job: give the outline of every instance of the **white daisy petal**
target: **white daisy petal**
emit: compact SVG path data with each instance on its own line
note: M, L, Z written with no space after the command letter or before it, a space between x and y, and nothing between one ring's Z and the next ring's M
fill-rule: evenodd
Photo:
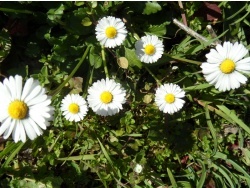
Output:
M65 96L61 103L61 111L62 111L64 116L67 120L72 121L78 122L82 120L83 120L87 113L88 109L87 103L86 103L85 99L78 94L69 94Z
M2 124L0 128L0 135L2 135L7 129L10 125L11 123L11 118L7 118L6 120L2 122Z
M140 60L141 61L145 63L154 63L158 61L158 59L160 59L163 53L164 49L163 42L160 40L159 40L157 36L151 35L153 36L147 35L143 37L141 37L141 40L136 41L135 45L136 53L137 56Z
M185 102L185 101L180 98L183 98L185 95L185 93L178 85L170 83L168 84L161 85L156 91L155 98L156 105L159 107L159 110L164 112L165 113L173 114L174 113L180 110L183 106ZM171 97L166 97L169 96Z
M248 51L242 44L237 43L237 42L233 44L229 42L224 42L223 45L218 44L215 49L211 49L209 53L206 56L208 61L202 63L201 67L206 81L213 85L220 91L227 91L239 88L241 84L246 84L247 78L239 72L246 73L250 73L250 57L244 58Z
M4 137L4 139L8 139L8 138L11 134L13 130L14 126L16 126L16 122L14 121L12 121L9 125L9 126L5 132L4 133L3 139Z
M25 100L24 99L30 92L33 88L32 89L33 81L34 81L33 78L29 78L26 82L23 89L21 100Z
M20 141L25 142L26 140L26 135L24 127L24 123L23 125L24 121L20 121L19 119L19 121L20 125L19 123L20 129L20 139L19 137Z
M127 31L124 23L121 19L110 16L106 17L104 17L98 21L98 23L95 29L96 33L96 37L99 42L103 45L108 48L113 48L122 44L126 37L127 33Z
M16 121L16 125L15 125L13 130L12 135L14 142L18 143L16 142L18 142L20 137L20 131L21 133L20 129L20 125L19 122L15 120Z
M41 128L30 118L29 117L28 121L30 125L30 127L31 125L37 135L38 136L42 135L43 132Z
M16 75L15 78L15 83L16 93L16 97L15 98L19 100L21 99L22 87L22 77L18 75Z
M27 120L25 123L24 121L24 128L26 133L29 138L29 139L33 140L37 137L36 133L33 128L29 123Z
M0 114L0 135L4 134L2 138L7 139L12 132L12 137L15 143L19 141L26 142L26 134L32 140L38 136L42 134L42 132L39 126L46 129L53 115L54 107L50 106L51 102L51 98L45 94L45 89L40 86L38 81L30 78L24 83L24 87L22 82L23 80L21 76L16 75L15 77L6 78L3 82L4 84L0 83L1 94L0 103L1 107Z
M122 103L123 105L126 101L126 97L125 99L126 93L125 91L119 83L117 83L112 79L105 78L107 79L103 79L98 81L94 83L93 84L88 90L88 95L87 100L89 105L96 114L103 116L109 116L117 114L122 108Z

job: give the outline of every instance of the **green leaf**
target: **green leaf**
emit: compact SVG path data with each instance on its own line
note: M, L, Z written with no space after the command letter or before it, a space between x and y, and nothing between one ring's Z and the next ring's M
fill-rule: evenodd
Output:
M75 1L75 5L78 6L82 6L86 3L83 1Z
M171 22L166 22L160 25L150 25L146 32L145 33L153 34L159 36L164 36L166 33L167 32L166 25L167 25Z
M85 17L82 21L82 25L84 26L88 26L92 25L92 22L89 17Z
M131 67L135 66L141 69L142 68L142 64L140 60L138 58L135 53L135 50L130 50L132 49L125 48L125 57L127 58L129 66L131 66Z
M63 179L60 177L45 177L40 183L39 181L38 184L39 186L39 183L41 184L42 181L43 184L45 184L45 187L48 188L60 187L63 182ZM37 187L39 187L43 186L41 185L40 186Z
M63 4L61 4L60 7L59 7L56 9L50 9L47 14L49 19L52 21L55 21L60 20L63 14L65 8Z
M144 9L142 14L144 14L148 15L153 14L161 10L162 9L160 5L156 2L148 2L145 4L146 6Z
M100 55L97 53L100 53L101 49L97 48L92 46L90 50L89 57L89 61L91 66L92 66L96 69L97 69L102 66L102 59Z

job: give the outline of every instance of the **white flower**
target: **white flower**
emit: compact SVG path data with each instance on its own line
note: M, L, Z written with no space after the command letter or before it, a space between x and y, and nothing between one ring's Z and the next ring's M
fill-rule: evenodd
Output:
M39 136L43 133L42 129L46 130L47 126L49 126L49 121L53 119L54 107L50 106L51 102L51 97L47 96L44 88L40 86L38 81L30 78L25 82L24 87L22 82L23 80L21 76L17 75L14 77L10 76L9 79L5 78L2 84L0 81L0 122L2 123L0 129L0 136L4 133L3 138L6 139L10 136L11 132L14 140L16 142L20 141L25 142L26 140L26 134L32 140Z
M224 42L222 47L219 43L216 47L216 50L211 48L210 52L206 55L207 59L207 62L202 63L201 67L206 81L213 85L220 91L224 91L239 88L241 84L245 84L247 79L242 73L250 73L250 57L243 58L249 51L241 44L237 42L233 44L229 42Z
M137 174L141 173L143 168L142 167L140 164L136 164L136 166L134 168L134 172L139 173Z
M176 70L180 67L177 66L174 66L173 65L172 70Z
M162 54L163 54L164 48L162 41L159 40L157 36L151 35L153 36L148 35L140 38L142 39L140 40L139 40L135 43L136 53L136 54L140 60L141 61L145 63L152 63L157 62L158 59L161 58Z
M99 42L106 47L111 48L113 48L122 44L125 39L127 35L127 31L124 23L121 19L110 16L106 17L104 17L100 20L99 20L95 30L96 30L96 37Z
M85 99L78 94L69 94L63 98L61 105L61 109L63 112L63 114L67 120L72 121L79 122L77 121L84 120L82 119L86 116L88 109L88 107L86 102Z
M119 83L116 83L114 80L106 78L106 80L103 79L96 82L88 89L88 94L87 100L89 105L96 114L104 116L113 115L117 113L123 108L122 106L125 102L125 97L126 93Z
M182 90L178 85L170 83L171 84L165 84L160 86L156 91L155 97L155 101L160 110L164 112L165 113L173 114L175 112L179 111L183 106L185 102L185 101L180 98L183 98L185 95L185 91Z

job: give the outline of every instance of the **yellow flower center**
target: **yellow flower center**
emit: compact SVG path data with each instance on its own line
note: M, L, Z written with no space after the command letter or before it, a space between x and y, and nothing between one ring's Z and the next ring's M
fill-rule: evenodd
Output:
M235 65L236 66L234 62L233 61L229 59L225 59L220 65L220 69L223 73L228 74L232 73L235 69Z
M74 114L78 113L79 111L79 105L75 104L76 103L71 103L68 108L69 112L73 113Z
M152 45L150 44L146 46L144 50L147 55L153 55L155 52L155 47Z
M113 98L113 96L110 92L106 91L105 91L100 95L100 99L103 103L107 104L111 102Z
M113 27L112 26L107 28L106 29L105 34L106 32L106 37L110 39L115 38L117 34L117 30Z
M14 101L10 103L8 108L8 112L11 118L21 120L19 119L24 119L26 116L28 112L28 109L27 104L22 101L18 100L14 100Z
M166 102L171 104L172 103L175 101L175 96L174 95L170 93L171 94L166 94L165 99Z

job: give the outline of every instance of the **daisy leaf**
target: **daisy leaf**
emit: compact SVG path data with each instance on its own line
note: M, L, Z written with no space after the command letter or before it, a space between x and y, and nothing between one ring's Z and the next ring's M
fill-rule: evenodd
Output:
M134 50L131 50L127 48L125 48L125 56L127 59L130 67L131 66L136 66L141 69L142 68L142 64L141 62L137 57Z
M167 32L166 25L169 25L170 23L171 22L166 22L160 25L150 25L146 32L147 34L147 32L151 34L153 34L159 36L164 36L166 33Z
M147 15L153 14L161 10L162 9L160 5L156 2L148 2L144 5L146 5L145 9L144 9L142 14L146 14Z

